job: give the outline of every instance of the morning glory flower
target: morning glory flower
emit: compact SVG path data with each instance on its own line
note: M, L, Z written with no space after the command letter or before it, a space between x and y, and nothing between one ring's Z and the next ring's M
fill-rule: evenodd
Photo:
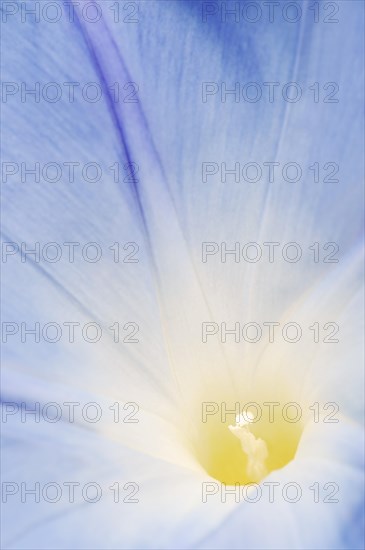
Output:
M123 548L351 549L362 547L363 519L362 230L363 125L359 112L363 94L362 3L280 3L278 7L258 2L86 2L56 3L45 11L38 2L3 2L4 81L3 92L3 342L3 543L6 548L118 549ZM25 16L25 7L41 12Z

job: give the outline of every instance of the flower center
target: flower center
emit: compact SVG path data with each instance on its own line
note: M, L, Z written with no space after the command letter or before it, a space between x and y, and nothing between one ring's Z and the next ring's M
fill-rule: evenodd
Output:
M303 424L301 420L293 421L293 415L287 414L289 409L284 409L285 415L278 404L274 410L255 402L253 409L240 408L240 403L234 403L230 407L225 403L210 404L209 410L212 414L203 415L198 437L197 452L197 458L208 474L212 477L228 485L245 484L259 482L272 471L281 468L287 464L294 458L303 429ZM235 417L235 423L231 423ZM240 412L234 414L235 410Z

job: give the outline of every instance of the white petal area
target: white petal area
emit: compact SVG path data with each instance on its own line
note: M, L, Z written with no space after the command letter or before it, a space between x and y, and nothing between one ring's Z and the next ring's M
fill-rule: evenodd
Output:
M235 548L239 549L260 548L361 548L360 527L352 523L360 520L361 506L362 452L361 433L358 427L344 419L337 426L317 425L306 430L295 461L280 471L274 472L261 484L262 496L256 503L255 488L239 495L235 503L235 494L228 494L223 503L220 485L197 471L172 465L164 461L152 459L75 425L64 423L42 425L31 422L5 425L2 470L2 481L18 485L6 486L9 490L19 487L19 493L9 496L3 506L4 529L3 540L7 548L91 548L136 548ZM81 491L88 483L97 484L102 492L97 503L84 502ZM21 482L30 490L37 481L47 497L41 496L39 504L34 502L34 496L28 494L21 503ZM55 488L43 489L48 482L61 486L60 500L55 503L48 502L55 494ZM282 494L288 495L287 500L295 499L296 489L284 488L288 484L298 484L303 496L295 503L286 501ZM212 484L208 489L218 489L202 502L203 482ZM69 503L67 482L75 482L75 501ZM112 488L118 482L120 490L120 500L116 504ZM316 483L320 484L319 502L314 502L315 490L310 488ZM270 501L269 483L274 483L274 502ZM138 498L139 502L122 502L129 496ZM86 494L91 499L96 493L92 486Z
M39 438L43 439L42 430L58 430L62 434L62 425L69 425L69 429L81 429L93 439L99 437L106 441L129 448L183 467L199 469L189 447L189 443L184 437L183 429L184 425L175 408L162 411L157 408L157 398L154 412L148 409L151 399L146 403L141 399L142 391L135 392L136 400L123 400L117 392L87 391L73 383L51 380L44 380L26 373L19 373L13 369L4 367L2 375L2 387L3 419L12 434L23 423L28 425L34 423ZM65 433L72 435L73 431Z
M362 275L363 271L361 250L337 266L328 276L324 277L286 312L275 332L274 343L268 343L266 336L265 345L258 355L253 348L251 355L247 353L246 358L253 388L266 387L264 393L267 397L279 395L282 391L288 401L296 401L306 407L312 406L317 401L322 408L326 403L335 403L341 413L361 423L363 416L363 339L364 329ZM298 327L285 332L284 328L294 322ZM283 334L294 340L298 334L298 341L284 340ZM245 377L242 369L242 382ZM251 344L251 348L259 344Z
M4 365L9 364L14 371L34 377L40 382L60 383L82 393L86 391L96 394L101 398L139 402L142 407L168 418L174 415L174 387L169 376L169 370L159 323L155 321L158 313L152 292L145 292L142 297L138 291L134 302L113 308L113 299L108 305L102 304L106 309L105 315L95 315L95 309L82 302L76 294L71 294L68 285L64 285L28 263L13 265L4 268L3 287L3 330L15 328L16 334L4 336L3 351ZM67 275L77 281L81 272L69 265ZM27 399L27 383L18 386L18 396ZM38 342L34 334L26 334L26 330L32 331L38 322ZM129 280L132 295L137 280L133 277ZM115 285L116 293L123 289L110 279L110 286ZM75 324L73 339L69 330L71 322ZM121 301L127 293L128 283L127 278ZM101 296L105 286L99 283ZM114 331L117 323L119 327L119 332ZM6 391L6 379L2 390Z
M193 543L195 537L201 537L209 525L211 529L219 517L220 511L200 503L202 474L198 469L186 468L136 452L82 427L65 422L36 424L30 420L26 424L10 422L5 425L2 468L2 480L19 484L19 496L9 497L4 506L4 525L3 540L7 548L157 548L183 547L185 542ZM48 483L58 483L62 489L62 496L57 503L47 502L47 497L35 503L32 497L26 497L26 502L21 502L20 486L22 482L29 488L38 481L42 489ZM98 503L83 502L81 490L88 483L98 483L102 492L102 497ZM135 487L124 487L126 483L138 483L138 503L124 502ZM205 523L195 523L195 509L198 505L208 512ZM76 482L81 484L75 488L75 502L68 502L68 487L65 482ZM120 490L120 502L114 502L114 492L109 488L119 482ZM90 488L90 499L96 494ZM54 493L49 489L50 500ZM186 528L186 536L181 537Z

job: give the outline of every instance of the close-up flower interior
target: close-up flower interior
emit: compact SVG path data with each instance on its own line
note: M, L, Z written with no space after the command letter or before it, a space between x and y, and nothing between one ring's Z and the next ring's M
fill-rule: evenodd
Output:
M2 362L1 547L7 550L361 550L364 544L364 2L357 0L277 0L1 0L1 218Z

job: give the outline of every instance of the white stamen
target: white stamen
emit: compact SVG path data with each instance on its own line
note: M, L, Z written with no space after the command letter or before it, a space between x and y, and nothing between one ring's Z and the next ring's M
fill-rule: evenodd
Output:
M267 473L267 469L265 463L268 453L267 447L265 441L260 438L256 438L250 431L250 425L254 418L253 414L248 411L245 411L241 414L236 416L236 426L228 425L231 432L240 440L242 449L247 456L247 460L246 475L253 481L260 481Z

